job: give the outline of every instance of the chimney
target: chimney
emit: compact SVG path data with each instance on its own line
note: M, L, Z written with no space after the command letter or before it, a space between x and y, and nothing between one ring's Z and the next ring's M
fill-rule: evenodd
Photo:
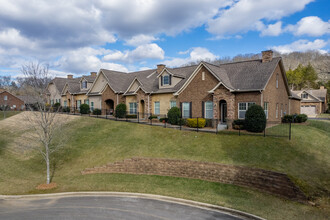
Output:
M320 89L323 90L326 88L324 86L320 86Z
M92 77L96 77L97 76L97 72L90 72L90 73Z
M163 64L158 64L157 67L157 72L159 75L160 71L161 73L162 71L165 67L165 65Z
M67 79L72 79L73 77L73 75L67 75Z
M266 62L272 61L273 56L273 52L272 50L268 50L266 51L262 51L262 61L263 63Z

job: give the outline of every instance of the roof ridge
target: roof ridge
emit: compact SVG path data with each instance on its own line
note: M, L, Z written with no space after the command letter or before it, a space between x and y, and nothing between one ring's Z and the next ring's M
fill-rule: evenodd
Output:
M221 64L220 65L234 64L239 63L247 62L258 61L262 61L262 59L254 59L250 60L246 60L240 61L229 62ZM272 60L275 59L281 58L282 60L282 57L273 57ZM213 63L212 65L214 65Z

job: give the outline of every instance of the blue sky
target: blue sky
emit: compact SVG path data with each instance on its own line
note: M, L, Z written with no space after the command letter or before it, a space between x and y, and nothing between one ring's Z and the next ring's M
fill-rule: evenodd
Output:
M50 64L50 69L54 76L64 76L71 73L77 76L104 68L127 72L153 68L159 63L163 63L171 67L183 65L193 61L206 60L212 60L222 57L248 53L259 53L263 50L272 49L284 53L295 51L317 50L323 53L329 53L330 45L330 1L326 0L148 0L97 0L93 1L83 0L72 1L60 0L56 1L34 0L27 4L25 0L0 0L0 75L20 76L20 66L32 61Z

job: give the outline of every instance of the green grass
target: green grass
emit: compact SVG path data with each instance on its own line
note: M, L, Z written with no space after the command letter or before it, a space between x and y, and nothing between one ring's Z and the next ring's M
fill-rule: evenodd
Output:
M330 120L330 114L328 113L325 113L317 115L317 118L329 118Z
M8 118L17 114L21 113L21 111L7 111L5 112L6 118ZM4 112L2 111L0 111L0 120L3 120L4 118Z
M21 159L7 150L8 146L13 140L17 134L4 130L0 130L0 194L17 194L72 191L116 191L150 193L177 197L220 205L252 213L270 219L326 219L330 214L329 210L330 204L329 194L330 190L330 135L327 129L327 122L317 121L318 125L313 122L306 125L296 124L292 125L292 141L285 138L255 136L223 134L218 135L175 130L136 124L84 117L70 123L64 128L66 136L70 138L66 146L55 154L53 181L58 184L58 189L43 191L34 190L36 186L45 181L45 165L41 157L37 154L26 160ZM290 201L254 190L227 184L214 183L205 181L180 178L139 175L109 174L83 175L79 173L85 168L97 166L135 156L146 157L169 158L206 161L262 168L287 173L319 207L315 207Z

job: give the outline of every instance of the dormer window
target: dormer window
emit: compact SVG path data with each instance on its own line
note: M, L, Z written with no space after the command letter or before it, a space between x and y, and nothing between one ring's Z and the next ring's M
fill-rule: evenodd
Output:
M308 94L306 93L302 93L301 96L301 98L306 99L308 99Z
M87 89L87 81L85 80L83 81L82 82L82 89Z
M168 81L170 81L169 77L170 79L169 75L165 75L164 77L163 75L163 85L170 85L170 82Z

